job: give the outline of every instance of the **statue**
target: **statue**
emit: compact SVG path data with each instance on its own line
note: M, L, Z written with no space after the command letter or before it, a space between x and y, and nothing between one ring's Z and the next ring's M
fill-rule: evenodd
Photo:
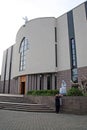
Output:
M28 21L28 19L26 15L24 18L23 16L23 20L25 20L25 25Z
M65 95L66 95L66 83L63 79L61 85L59 92L60 90L60 94Z

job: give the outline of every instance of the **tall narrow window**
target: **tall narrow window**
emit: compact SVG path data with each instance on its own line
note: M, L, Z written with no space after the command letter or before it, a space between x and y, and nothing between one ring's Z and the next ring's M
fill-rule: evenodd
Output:
M57 75L55 75L55 89L57 89Z
M19 53L20 51L20 63L19 70L21 71L25 70L26 58L25 52L29 49L29 46L28 39L24 37L21 43Z
M52 76L53 75L49 74L47 76L47 88L48 90L52 89Z
M44 83L43 79L43 75L41 73L40 76L40 90L43 90Z
M76 51L76 47L75 36L74 23L73 16L73 12L71 9L71 11L67 13L68 29L69 38L70 48L70 54L71 68L71 80L74 82L78 82L77 68L77 62Z
M76 56L76 50L75 43L74 39L71 39L71 55L72 59L71 57L72 61L72 67L77 67Z
M76 53L75 41L73 37L70 42L71 42L71 67L72 77L72 81L77 82L78 80L77 68L77 64Z
M55 44L55 64L57 68L57 44Z
M71 69L72 75L72 81L76 83L78 82L78 75L77 68L73 68Z
M87 20L87 0L85 3L85 7L86 17Z
M55 26L55 42L57 42L57 28Z

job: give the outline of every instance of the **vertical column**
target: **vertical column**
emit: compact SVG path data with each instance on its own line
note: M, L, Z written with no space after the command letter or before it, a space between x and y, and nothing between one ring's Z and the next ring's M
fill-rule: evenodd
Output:
M40 74L40 90L43 90L44 88L44 75L42 74Z
M37 90L40 90L40 75L37 75Z
M59 79L60 75L59 77L58 73L57 71L57 89L61 88L60 87L60 77Z
M31 75L29 75L28 78L28 86L29 84L28 90L31 91L32 90L31 85Z
M52 74L52 90L55 90L55 74Z
M17 87L15 89L15 93L18 94L18 90L19 82L19 78L18 78L14 81L16 82L14 87ZM12 86L12 85L11 84L11 86Z
M33 75L31 75L31 90L33 90Z
M58 89L58 72L56 75L56 89Z
M13 45L11 48L10 61L9 71L9 75L8 88L8 93L10 93L10 85L11 73L12 65L12 61L13 49Z
M37 85L36 81L37 82L36 78L38 78L36 76L38 75L34 75L34 88L36 91L36 83Z
M44 88L42 89L47 90L47 75L44 75Z
M28 76L27 74L26 79L25 90L25 94L27 94L28 90Z
M8 53L8 49L6 52L6 54L5 65L4 74L4 78L3 89L3 93L5 93L5 86L6 80L6 76L7 64Z
M20 77L18 77L18 94L20 94Z
M31 78L31 86L32 90L35 90L35 84L34 75L32 75Z

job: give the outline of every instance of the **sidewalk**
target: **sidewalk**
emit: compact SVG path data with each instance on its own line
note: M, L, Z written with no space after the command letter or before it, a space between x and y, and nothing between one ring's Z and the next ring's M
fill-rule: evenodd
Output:
M12 111L4 110L0 110L0 130L87 130L87 115L78 115L64 114L48 113L42 113L24 112Z

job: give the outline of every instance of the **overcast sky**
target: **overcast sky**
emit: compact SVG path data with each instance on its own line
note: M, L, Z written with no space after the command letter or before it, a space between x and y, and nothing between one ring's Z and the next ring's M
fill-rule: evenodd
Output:
M0 0L0 73L1 75L1 70L3 55L3 51L10 47L11 45L15 44L15 41L17 32L19 29L24 23L23 17L27 16L28 18L28 20L30 20L34 18L41 17L58 17L75 7L87 0Z

